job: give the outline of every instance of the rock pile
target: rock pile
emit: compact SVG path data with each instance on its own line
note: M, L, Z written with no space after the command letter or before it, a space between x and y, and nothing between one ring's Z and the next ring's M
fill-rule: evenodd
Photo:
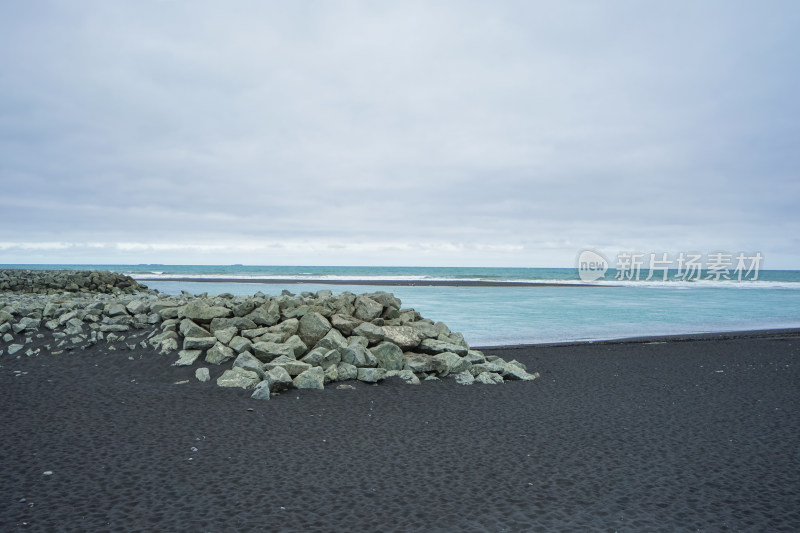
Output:
M0 272L0 292L9 292L43 294L59 294L65 291L70 292L97 293L130 293L146 290L147 287L138 283L127 275L104 271L52 270L37 270L3 269Z
M149 293L84 296L0 296L0 334L11 355L25 348L15 342L15 335L35 334L41 328L51 330L57 343L53 353L104 342L111 349L149 347L164 355L177 352L176 366L230 365L216 380L217 386L253 389L252 398L269 399L272 394L291 389L322 389L326 384L349 380L373 383L395 376L410 384L450 376L461 384L499 384L507 380L534 380L538 374L529 374L523 364L472 350L461 334L452 332L445 324L424 318L416 310L403 308L399 299L387 292L356 295L348 292L336 295L326 290L298 295L285 292L277 297L259 293L248 297L193 295L168 296ZM209 367L200 367L194 372L198 380L209 381Z

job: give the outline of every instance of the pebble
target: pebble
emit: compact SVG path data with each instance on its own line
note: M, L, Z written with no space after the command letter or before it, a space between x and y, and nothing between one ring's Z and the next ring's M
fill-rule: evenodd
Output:
M48 476L54 475L52 471L45 471L44 470L43 475Z

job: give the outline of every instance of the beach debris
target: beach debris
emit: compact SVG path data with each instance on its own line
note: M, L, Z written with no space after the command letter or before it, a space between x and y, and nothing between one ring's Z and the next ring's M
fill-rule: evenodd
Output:
M403 308L400 299L384 291L356 295L349 292L334 295L330 290L273 296L260 293L250 296L193 294L163 295L122 276L92 273L33 275L23 270L0 270L0 330L7 354L12 355L23 349L23 344L13 344L12 332L28 334L27 340L42 330L56 339L58 351L85 348L105 339L108 351L121 347L150 349L164 355L178 352L173 366L191 368L201 361L216 366L228 366L216 381L218 386L249 389L253 398L264 399L288 390L304 388L321 389L330 384L354 380L375 384L394 377L413 385L446 377L462 384L501 384L508 380L533 381L539 376L517 361L510 361L472 349L461 334L450 330L446 324L422 317L415 309ZM209 367L195 368L195 378L203 383L211 380ZM69 293L53 281L70 278L78 288Z

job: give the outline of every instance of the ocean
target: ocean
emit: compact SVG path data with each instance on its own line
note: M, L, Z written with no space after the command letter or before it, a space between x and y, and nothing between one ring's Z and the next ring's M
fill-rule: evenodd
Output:
M589 284L581 281L576 268L472 268L316 266L170 265L0 265L0 268L58 269L101 269L125 273L164 293L177 294L181 292L246 295L256 293L279 294L284 290L296 293L329 289L336 293L347 291L359 293L381 290L393 293L403 301L404 307L412 307L428 318L446 323L452 330L461 332L472 346L484 346L606 340L630 337L800 327L800 271L760 270L739 281L731 274L732 280L716 279L716 274L701 270L692 281L675 280L676 272L670 271L665 282L660 271L647 281L649 273L644 270L637 279L616 279L617 273L611 268L603 278ZM471 286L419 285L437 282L460 282Z

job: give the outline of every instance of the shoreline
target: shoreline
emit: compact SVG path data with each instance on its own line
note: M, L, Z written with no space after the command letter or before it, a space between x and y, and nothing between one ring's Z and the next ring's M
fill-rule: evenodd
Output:
M800 327L796 328L775 328L743 330L662 335L649 335L596 340L587 340L535 343L526 343L502 345L475 345L474 349L485 350L525 350L541 348L579 346L611 346L625 344L662 344L687 342L756 339L800 338Z

